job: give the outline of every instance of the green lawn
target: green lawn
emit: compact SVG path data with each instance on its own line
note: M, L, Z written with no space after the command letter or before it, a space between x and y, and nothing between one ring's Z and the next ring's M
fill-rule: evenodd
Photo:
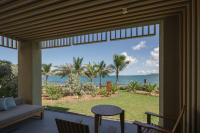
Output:
M94 100L84 101L79 100L78 102L65 102L67 101L59 102L49 102L43 101L43 105L48 106L51 108L56 109L72 112L74 112L89 115L94 115L91 113L91 109L94 105L103 104L111 104L116 105L120 107L125 110L125 119L128 120L133 120L146 121L146 117L144 114L145 111L149 111L157 113L159 112L159 97L143 95L131 93L123 91L120 91L118 95L117 96L102 98L104 99L98 99ZM153 120L156 121L158 120Z

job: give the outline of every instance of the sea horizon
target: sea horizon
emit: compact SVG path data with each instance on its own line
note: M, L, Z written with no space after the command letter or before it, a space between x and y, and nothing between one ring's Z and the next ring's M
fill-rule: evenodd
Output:
M159 85L159 74L147 74L145 75L119 75L119 81L118 83L122 85L127 85L129 82L134 81L135 81L142 84L145 80L148 83L155 84ZM62 78L61 76L54 75L50 75L52 76L49 76L48 81L50 83L60 84L64 84L67 80L67 76ZM116 79L116 76L114 75L109 75L103 78L102 79L102 85L105 85L107 81L112 81L110 82L115 83ZM89 82L91 81L87 78L83 76L80 77L80 82L83 83ZM93 79L93 83L97 85L99 85L99 76L97 76L97 77ZM43 82L45 80L44 75L42 78Z

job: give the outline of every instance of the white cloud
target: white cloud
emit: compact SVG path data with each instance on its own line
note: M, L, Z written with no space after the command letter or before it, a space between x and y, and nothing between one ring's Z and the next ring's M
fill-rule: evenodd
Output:
M146 74L146 71L144 70L138 70L137 73L140 74Z
M146 47L146 41L140 41L137 45L132 47L133 50L140 50Z
M144 75L149 74L159 73L159 70L158 69L154 69L152 70L138 70L137 73L140 74Z
M159 47L156 47L156 49L155 47L153 51L151 51L151 55L154 61L155 60L159 60Z
M131 65L132 64L135 64L137 62L137 58L135 57L130 56L126 53L128 52L122 52L121 55L124 55L126 57L126 61L129 61Z
M150 52L151 57L149 58L151 59L146 60L146 64L150 66L159 67L159 47L157 47L153 49L154 50Z

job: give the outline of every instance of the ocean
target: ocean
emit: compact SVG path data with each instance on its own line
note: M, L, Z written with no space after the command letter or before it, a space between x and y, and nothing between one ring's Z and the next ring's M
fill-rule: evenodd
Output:
M130 81L136 81L140 83L144 83L145 78L147 82L147 83L158 84L159 86L159 74L151 74L147 75L125 75L127 76L121 75L119 77L119 84L123 85L127 85ZM59 76L49 76L48 81L50 83L62 84L66 82L67 78L67 77L62 78ZM114 76L107 76L104 78L102 78L102 84L105 85L107 81L111 81L111 82L115 83L116 79L116 77ZM81 83L88 82L89 82L89 79L85 77L81 77L80 79ZM99 85L99 77L97 77L93 79L93 83L96 83L94 84ZM43 80L44 82L44 77L42 78Z

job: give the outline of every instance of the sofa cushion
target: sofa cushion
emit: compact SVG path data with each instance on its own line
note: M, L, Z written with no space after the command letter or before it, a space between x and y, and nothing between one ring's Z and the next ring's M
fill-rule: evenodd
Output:
M14 108L11 109L7 111L1 111L0 114L1 118L0 116L0 125L8 124L12 121L14 121L24 117L26 117L43 109L42 108L42 107L37 105L33 105L24 104L20 105L19 105Z
M16 105L15 101L13 97L8 97L4 98L4 104L5 102L4 109L4 110L8 110L12 108L16 107Z
M22 98L18 97L14 99L16 100L15 101L16 105L19 105L24 104L24 100L23 102Z

